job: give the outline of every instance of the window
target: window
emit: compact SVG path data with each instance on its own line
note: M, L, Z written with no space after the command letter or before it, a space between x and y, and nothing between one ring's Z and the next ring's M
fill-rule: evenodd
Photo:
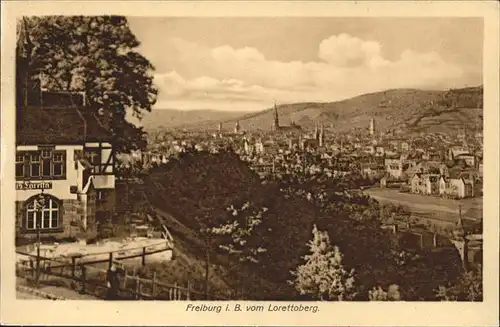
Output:
M25 175L25 159L24 155L20 154L16 154L16 160L15 165L16 177L24 177Z
M49 177L51 176L52 166L51 158L52 154L50 150L43 150L42 149L41 154L42 162L41 160L42 166L42 176L45 177Z
M64 172L64 153L59 152L55 152L53 155L53 175L56 176L63 176Z
M33 153L29 155L30 161L30 177L39 177L40 175L40 170L41 166L40 161L40 155L37 153Z
M39 203L39 201L37 197L29 201L26 206L26 222L25 226L27 230L36 230L37 228L44 229L54 229L60 227L60 222L59 205L56 199L50 196L45 196L45 202L43 205Z
M93 168L92 167L92 172L94 173L98 173L100 172L101 158L100 151L96 150L86 150L85 155L86 159L89 161Z
M21 179L25 178L32 179L45 179L64 178L65 174L65 151L56 151L52 149L43 149L39 151L34 151L20 152L16 153L16 178Z
M112 147L108 146L102 146L100 147L87 147L84 151L84 155L87 161L92 165L91 174L114 174L114 153Z

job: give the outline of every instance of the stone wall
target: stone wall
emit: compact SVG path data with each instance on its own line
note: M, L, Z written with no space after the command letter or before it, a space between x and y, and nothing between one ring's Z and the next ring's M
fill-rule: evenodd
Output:
M48 237L63 238L75 236L80 229L80 224L83 213L83 209L79 200L63 200L60 202L62 205L59 212L59 228L52 230L41 230L41 237L43 238ZM24 228L26 216L25 205L24 201L16 201L16 221L15 223L16 237L20 237L32 239L36 239L37 232L33 230L28 231Z
M101 199L97 199L97 208L96 210L100 212L105 212L108 217L112 217L115 212L116 199L116 195L115 189L101 189L97 192L101 193Z
M92 235L97 234L96 217L96 200L97 194L96 190L92 188L87 194L87 238L92 238Z

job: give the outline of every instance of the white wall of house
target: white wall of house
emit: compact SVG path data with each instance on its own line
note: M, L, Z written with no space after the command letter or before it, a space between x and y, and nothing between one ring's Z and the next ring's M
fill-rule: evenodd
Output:
M464 183L462 179L450 179L449 184L456 187L458 197L463 198L465 197L465 187Z
M403 165L401 161L402 160L397 159L393 160L386 159L385 162L386 170L392 177L397 178L401 178L403 174Z
M111 189L115 188L115 175L94 175L93 178L93 183L95 188L98 189Z
M440 195L445 194L446 190L447 186L446 188L446 182L445 178L441 177L439 181L439 193Z

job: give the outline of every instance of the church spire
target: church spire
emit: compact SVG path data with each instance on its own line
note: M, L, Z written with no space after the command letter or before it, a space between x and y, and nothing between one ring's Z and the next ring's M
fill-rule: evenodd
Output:
M369 128L369 132L371 136L374 136L375 132L375 121L373 117L370 120Z
M319 142L319 146L323 146L324 144L324 126L322 122L320 125Z
M274 115L273 130L276 131L279 129L279 119L277 107L276 102L275 100L274 105Z

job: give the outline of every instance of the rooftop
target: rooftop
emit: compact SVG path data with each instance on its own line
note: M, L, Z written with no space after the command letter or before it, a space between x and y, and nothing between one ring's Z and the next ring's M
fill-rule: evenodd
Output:
M59 107L24 107L18 114L16 124L16 144L21 145L46 144L76 144L88 141L98 141L109 140L110 136L103 124L95 115L88 113L88 109L63 106Z

